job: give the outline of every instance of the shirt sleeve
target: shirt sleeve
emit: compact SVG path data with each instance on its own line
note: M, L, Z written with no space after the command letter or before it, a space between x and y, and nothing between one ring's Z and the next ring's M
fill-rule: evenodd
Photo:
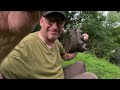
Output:
M29 51L29 47L28 47L27 43L23 42L20 42L14 49L3 61L0 66L0 71L3 75L5 78L10 79L15 79L21 77L21 78L24 77L24 73L28 72L29 66L25 64L29 63L27 59L28 59L29 56L27 52Z

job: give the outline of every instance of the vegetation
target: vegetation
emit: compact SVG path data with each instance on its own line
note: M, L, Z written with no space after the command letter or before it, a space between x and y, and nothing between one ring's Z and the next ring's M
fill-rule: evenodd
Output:
M65 29L65 31L69 30L69 28L76 28L82 30L84 32L88 33L89 37L89 41L87 42L88 48L88 52L93 54L99 58L104 58L109 61L115 63L119 63L116 65L120 65L120 62L118 58L116 57L119 57L119 53L116 48L119 48L120 46L120 14L116 11L109 11L107 15L103 14L106 12L100 11L69 11L67 13L69 20ZM59 39L61 42L62 44L62 40L64 39L64 31ZM115 56L116 55L118 56Z
M91 72L97 75L99 79L120 79L120 67L115 65L116 64L113 64L108 61L104 59L99 59L94 55L92 55L88 53L78 53L77 55L73 60L69 61L64 61L63 64L64 67L78 61L81 61L85 63L86 67L86 71Z

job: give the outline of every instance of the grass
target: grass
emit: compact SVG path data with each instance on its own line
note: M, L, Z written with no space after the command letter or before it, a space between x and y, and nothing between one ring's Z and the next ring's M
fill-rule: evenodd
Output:
M84 62L86 66L86 70L87 72L91 72L98 76L99 79L120 79L120 67L113 64L112 64L106 60L104 59L99 59L93 55L86 53L78 53L77 55L73 60L69 61L65 61L63 62L63 66L66 66L78 61L80 61Z

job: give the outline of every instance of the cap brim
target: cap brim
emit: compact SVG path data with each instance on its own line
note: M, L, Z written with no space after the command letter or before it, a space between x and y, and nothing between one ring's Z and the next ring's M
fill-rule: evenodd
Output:
M64 11L47 11L42 15L44 16L48 15L52 13L59 13L63 15L66 21L67 19L66 15Z

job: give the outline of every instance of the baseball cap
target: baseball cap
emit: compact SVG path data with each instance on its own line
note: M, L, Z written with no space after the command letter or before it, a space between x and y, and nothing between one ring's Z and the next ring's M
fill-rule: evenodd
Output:
M43 14L43 16L46 16L53 13L60 13L62 16L63 14L63 16L67 22L67 17L65 11L45 11Z

